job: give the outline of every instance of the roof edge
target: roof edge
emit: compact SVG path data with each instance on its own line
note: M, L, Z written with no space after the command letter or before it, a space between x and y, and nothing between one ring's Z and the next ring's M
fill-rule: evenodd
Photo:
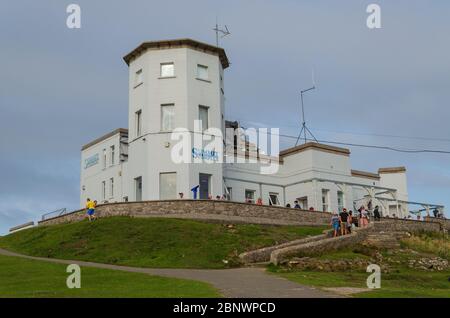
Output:
M351 173L351 175L356 177L360 177L374 179L379 180L380 178L379 174L370 172L363 171L357 170L353 170L352 168Z
M123 59L128 66L131 61L139 56L148 49L162 49L182 47L186 47L210 53L217 54L219 58L222 65L223 69L228 68L230 64L227 56L224 49L219 47L215 46L202 42L188 38L184 38L180 39L174 39L155 41L149 41L143 42L138 46L130 52L123 57Z
M391 167L379 168L378 171L379 174L384 173L384 174L389 173L395 173L406 172L406 167L402 166L398 166L400 167Z
M114 130L92 141L82 146L81 151L85 150L90 147L99 143L111 137L120 133L120 134L124 134L128 135L128 129L124 128L118 128Z
M318 143L314 142L309 142L304 144L286 149L282 151L279 152L280 157L288 156L296 153L304 151L309 149L313 149L321 151L333 153L347 156L350 154L350 150L346 148L344 148L333 146Z

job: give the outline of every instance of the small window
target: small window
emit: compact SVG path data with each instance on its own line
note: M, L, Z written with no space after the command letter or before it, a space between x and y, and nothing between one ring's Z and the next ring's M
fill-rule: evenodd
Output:
M143 83L143 76L142 69L138 70L135 74L135 87L142 83Z
M175 128L174 125L175 109L174 104L167 104L165 105L161 105L161 131L171 131Z
M113 145L114 146L110 146L110 164L111 166L115 164L115 146Z
M113 198L114 196L114 178L110 178L110 197Z
M197 78L200 79L204 80L208 80L208 67L203 65L198 64L197 67Z
M102 159L103 163L103 169L105 169L107 165L107 154L106 149L103 149L103 161Z
M250 190L246 189L245 192L245 199L247 203L254 203L255 201L255 195L256 191L254 190Z
M207 130L209 126L208 119L208 107L199 105L199 119L201 122L202 127L202 131Z
M269 205L274 205L278 206L280 205L279 198L279 194L277 193L269 193Z
M160 70L160 77L173 77L174 75L174 63L161 63Z
M140 110L135 113L135 117L136 133L136 137L137 137L141 136L142 132L142 111Z
M172 173L160 173L160 200L176 199L177 195L176 190L177 192L176 173L174 172Z

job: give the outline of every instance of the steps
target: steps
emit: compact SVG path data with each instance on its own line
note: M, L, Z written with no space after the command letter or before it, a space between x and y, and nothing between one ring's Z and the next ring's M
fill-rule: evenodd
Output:
M409 236L407 232L399 232L401 231L389 232L380 231L369 234L363 244L368 246L375 247L381 249L393 249L400 248L400 241L401 239Z

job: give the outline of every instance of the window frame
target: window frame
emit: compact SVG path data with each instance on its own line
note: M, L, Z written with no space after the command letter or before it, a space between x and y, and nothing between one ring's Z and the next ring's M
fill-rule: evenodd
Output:
M175 104L173 103L168 103L166 104L161 104L160 107L160 131L163 132L169 132L173 131L174 128L175 130ZM163 110L164 107L168 108L171 107L173 111L172 113L171 126L169 129L165 129L164 124L164 114L165 114Z
M160 63L160 79L169 78L173 78L175 77L175 73L174 62L163 62L165 63ZM171 75L163 75L163 67L165 67L166 66L172 66L172 70Z
M139 109L139 110L135 112L135 128L136 138L138 138L142 136L142 109Z
M209 67L206 65L201 64L197 64L196 75L196 79L204 81L210 82L209 75ZM203 77L201 76L202 74L198 71L201 69L205 70L206 76L207 77Z
M203 105L199 105L198 108L198 120L203 122L202 123L201 128L202 132L208 129L209 129L209 108L211 107ZM206 110L206 128L205 128L203 120L201 117L201 110Z

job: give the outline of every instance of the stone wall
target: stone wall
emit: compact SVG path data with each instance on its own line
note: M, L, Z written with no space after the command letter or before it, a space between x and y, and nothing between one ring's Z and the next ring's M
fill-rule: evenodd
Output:
M330 214L325 212L313 212L290 208L271 206L260 206L253 204L226 201L204 200L185 200L168 200L133 202L114 203L99 205L96 209L96 217L121 216L144 217L156 216L198 218L220 220L231 222L260 223L276 224L283 225L287 224L308 225L316 226L329 224L330 220ZM79 210L65 215L45 220L39 222L39 225L47 225L79 221L85 219L85 210Z
M418 232L425 231L438 232L442 231L442 226L439 222L434 222L411 220L403 219L383 218L381 222L372 222L375 224L376 230L381 231L392 231L390 232L397 231Z
M323 254L323 253L331 251L336 251L340 249L356 245L364 241L367 237L374 229L374 225L370 224L368 227L360 229L354 229L351 234L343 236L327 238L321 240L309 242L309 243L291 246L275 250L270 254L270 262L276 265L283 263L293 257L304 257Z

